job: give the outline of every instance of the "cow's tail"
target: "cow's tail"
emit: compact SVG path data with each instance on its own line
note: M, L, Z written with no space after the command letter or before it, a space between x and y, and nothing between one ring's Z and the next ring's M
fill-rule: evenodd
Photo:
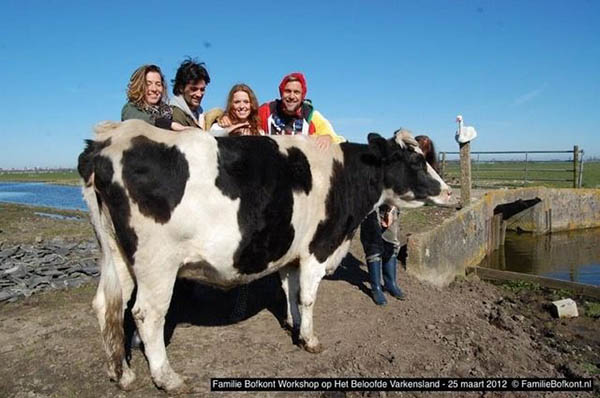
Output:
M83 180L83 197L89 209L91 222L101 251L100 265L101 275L97 292L93 302L93 306L99 321L104 347L108 357L108 366L109 376L119 382L123 375L123 364L125 357L123 318L123 305L122 290L114 259L115 251L119 252L115 240L111 235L112 225L107 208L102 206L102 196L96 189L94 182L94 160L105 144L95 141L87 141L87 147L79 158L78 170Z

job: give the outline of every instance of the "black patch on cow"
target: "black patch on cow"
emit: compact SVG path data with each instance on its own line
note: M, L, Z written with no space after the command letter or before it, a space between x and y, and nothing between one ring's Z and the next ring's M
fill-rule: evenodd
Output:
M256 273L266 269L269 262L279 259L287 252L294 238L295 232L291 222L293 206L293 192L309 194L312 188L312 176L309 161L299 148L289 148L286 155L281 153L275 140L268 137L249 136L218 138L218 175L214 184L230 199L240 199L240 206L238 214L238 222L242 238L234 256L234 266L242 274Z
M129 204L129 200L123 187L115 182L112 182L114 171L111 159L98 155L93 159L95 177L94 181L96 189L102 201L108 208L118 241L126 257L130 264L134 264L134 255L137 249L138 238L134 229L130 226L131 210Z
M126 188L131 198L137 205L142 214L149 217L162 224L168 222L174 209L182 199L189 176L189 168L185 156L178 148L153 141L143 136L137 136L131 140L132 146L123 153L122 163L123 167L122 177Z
M435 196L439 195L441 191L441 187L440 183L428 174L427 169L426 161L423 155L410 150L402 150L392 139L389 144L394 147L393 154L390 158L385 167L384 182L385 186L391 188L398 194L404 193L410 189L414 194L416 199L424 199L431 196Z
M309 162L303 152L299 149L295 147L292 147L287 150L288 154L287 162L289 175L288 177L292 183L292 188L296 191L302 190L307 195L309 194L312 188L312 176Z
M297 257L296 258L290 261L283 267L282 268L286 267L290 267L297 268L300 266L300 259L301 258Z
M401 147L394 139L386 140L377 134L368 134L369 145L347 143L341 144L345 163L334 162L330 188L326 200L326 218L320 222L309 247L310 252L321 262L325 261L344 241L351 238L358 227L379 199L383 189L393 189L396 194L401 195L412 189L416 198L421 199L440 194L440 183L428 174L424 157L410 149Z
M380 197L383 187L383 173L379 154L374 152L366 145L350 143L340 143L344 156L344 164L334 160L329 192L326 198L326 218L319 223L315 234L309 246L310 253L315 255L318 261L323 262L346 240L351 239L355 231Z
M440 184L428 174L424 156L407 147L403 148L396 142L394 138L386 140L374 132L368 135L370 153L367 158L371 164L381 164L384 175L384 188L392 188L399 196L409 190L412 190L416 198L423 199L429 196L434 196L440 193Z
M403 148L396 142L394 138L387 140L375 133L370 133L368 138L372 156L380 163L383 169L384 177L383 184L385 188L394 190L396 194L400 195L405 193L410 189L414 194L416 199L424 199L430 196L437 196L441 191L441 186L439 182L430 175L427 170L427 163L425 157L420 153L418 153L412 148L407 147Z
M109 139L102 141L85 140L86 146L83 152L79 155L78 160L78 167L77 167L79 175L81 176L87 187L91 183L90 178L93 172L94 167L93 162L94 158L98 155L101 150L111 144L111 139Z

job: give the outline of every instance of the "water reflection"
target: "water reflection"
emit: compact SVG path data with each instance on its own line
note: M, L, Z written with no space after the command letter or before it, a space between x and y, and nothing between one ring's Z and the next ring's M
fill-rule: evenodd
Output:
M571 281L596 285L600 286L600 228L574 231L537 236L530 234L519 234L507 231L505 245L488 256L482 261L481 266L503 270L533 274Z

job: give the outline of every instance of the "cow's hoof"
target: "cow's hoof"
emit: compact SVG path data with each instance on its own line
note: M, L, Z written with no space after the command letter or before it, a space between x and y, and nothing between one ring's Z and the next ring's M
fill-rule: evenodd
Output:
M135 389L134 383L136 379L136 377L135 372L130 369L131 368L127 368L123 370L123 372L122 376L118 383L119 388L125 391L130 391Z
M185 382L175 389L165 390L169 395L169 396L186 395L198 393L200 392L190 386L186 383Z
M324 349L324 348L318 341L315 343L310 344L301 340L300 343L301 347L306 351L315 354L321 353Z
M156 385L168 393L177 395L182 394L188 394L190 391L190 389L184 381L183 378L174 372L169 373L163 376L160 381L154 380Z

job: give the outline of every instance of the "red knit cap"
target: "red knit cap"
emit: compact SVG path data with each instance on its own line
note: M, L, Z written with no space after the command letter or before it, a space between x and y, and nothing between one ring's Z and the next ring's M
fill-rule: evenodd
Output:
M296 78L300 83L302 87L302 99L303 101L305 97L307 92L307 86L305 78L303 74L299 72L295 72L287 75L283 78L279 86L280 97L283 93L283 92L285 85L289 82L290 78Z

